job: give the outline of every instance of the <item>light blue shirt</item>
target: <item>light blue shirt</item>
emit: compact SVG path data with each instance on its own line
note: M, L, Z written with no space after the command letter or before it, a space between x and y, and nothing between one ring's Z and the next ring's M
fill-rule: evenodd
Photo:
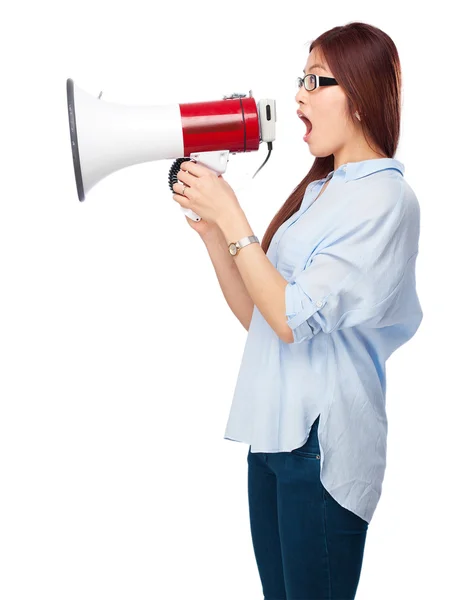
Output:
M311 182L307 187L299 210L279 227L268 248L267 257L288 283L285 292L286 320L293 333L294 343L284 343L269 325L255 305L247 337L224 439L251 444L251 452L290 452L306 443L314 420L321 414L318 430L321 482L337 502L369 522L380 498L386 463L387 421L385 406L387 358L416 333L423 316L416 290L415 270L420 230L420 207L414 192L404 178L404 165L394 158L378 158L344 164L323 179ZM330 184L316 201L321 188L328 179Z

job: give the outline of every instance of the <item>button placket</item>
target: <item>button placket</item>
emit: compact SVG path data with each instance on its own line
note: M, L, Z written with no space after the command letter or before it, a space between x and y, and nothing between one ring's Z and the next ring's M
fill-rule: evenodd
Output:
M331 173L327 176L314 200L312 200L308 206L304 207L304 208L300 214L299 217L303 215L311 206L315 204L315 203L318 199L320 194L321 194L324 187L329 181L333 179L335 172L334 172L332 173Z

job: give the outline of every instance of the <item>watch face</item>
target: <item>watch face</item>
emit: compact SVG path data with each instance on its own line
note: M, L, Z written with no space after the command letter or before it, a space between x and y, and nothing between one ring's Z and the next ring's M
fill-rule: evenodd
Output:
M237 248L235 244L233 243L232 242L229 246L229 251L231 255L236 255L237 253Z

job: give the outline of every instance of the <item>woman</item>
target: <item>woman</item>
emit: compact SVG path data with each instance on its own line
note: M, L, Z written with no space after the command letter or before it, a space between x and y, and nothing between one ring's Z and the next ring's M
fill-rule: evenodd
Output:
M418 252L420 209L415 194L403 177L404 165L393 157L400 137L401 73L397 49L389 36L376 27L356 22L328 30L311 43L303 77L299 79L296 101L310 133L304 139L315 158L313 166L272 220L260 247L226 182L210 177L196 165L184 162L183 187L175 183L176 199L209 222L187 220L203 237L228 304L249 332L224 439L248 443L248 494L252 540L265 600L347 600L355 597L361 571L366 534L381 493L386 461L387 419L385 409L385 359L414 335L423 317L415 286L415 264ZM249 242L232 257L227 251L227 244L241 238Z

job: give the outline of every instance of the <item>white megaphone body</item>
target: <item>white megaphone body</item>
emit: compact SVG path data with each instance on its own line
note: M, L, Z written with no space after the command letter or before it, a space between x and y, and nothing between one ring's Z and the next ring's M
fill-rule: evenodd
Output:
M67 79L67 104L74 169L79 200L83 201L91 188L102 179L116 171L134 164L165 159L176 159L170 170L169 183L172 194L180 164L187 160L195 160L219 174L225 173L229 153L258 151L260 141L268 142L269 152L275 137L275 100L269 99L262 100L257 104L251 95L235 94L220 101L149 106L131 106L104 101L85 92L73 83L73 79ZM201 218L189 209L179 207L190 218L198 222Z

